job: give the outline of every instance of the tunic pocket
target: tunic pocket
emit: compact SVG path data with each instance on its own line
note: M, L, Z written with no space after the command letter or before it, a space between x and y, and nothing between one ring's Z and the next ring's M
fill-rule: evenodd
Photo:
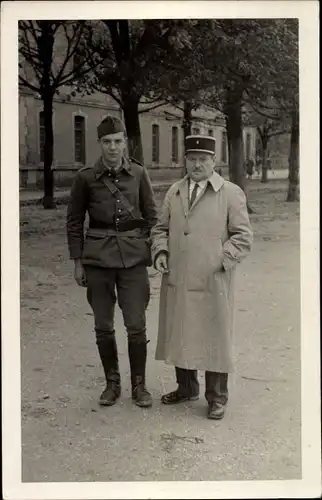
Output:
M130 237L124 237L120 238L122 245L124 253L129 256L137 257L147 266L152 266L151 248L150 239L144 236L138 237Z
M101 262L106 248L107 241L110 237L103 235L91 235L86 236L84 243L83 254L83 259L86 260Z

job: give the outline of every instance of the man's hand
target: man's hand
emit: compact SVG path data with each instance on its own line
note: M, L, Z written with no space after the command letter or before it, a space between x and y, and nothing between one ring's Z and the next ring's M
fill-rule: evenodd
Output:
M82 264L81 259L76 259L74 262L75 266L74 271L74 276L76 281L79 286L85 287L87 286L87 282L84 268Z
M155 261L155 267L157 270L163 274L169 273L168 272L168 256L166 252L160 252Z

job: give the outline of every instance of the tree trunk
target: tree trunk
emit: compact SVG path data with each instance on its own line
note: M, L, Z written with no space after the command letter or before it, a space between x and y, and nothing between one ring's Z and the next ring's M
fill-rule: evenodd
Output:
M245 180L244 157L243 137L242 116L242 90L238 89L227 89L225 109L229 156L229 175L230 181L235 183L245 192Z
M185 138L191 134L192 118L192 105L190 102L186 101L184 103L184 111L183 122L184 138Z
M192 108L193 110L192 104L188 101L184 101L184 109L183 124L184 138L183 151L185 151L185 138L191 134L192 120ZM187 174L186 165L184 165L184 175L186 175Z
M268 181L268 172L267 157L267 153L268 139L265 137L263 137L262 140L262 168L261 183L267 183Z
M54 175L52 167L53 157L54 136L53 135L53 93L48 93L43 96L44 112L44 127L45 131L44 150L44 190L43 205L44 209L51 209L55 208L54 197Z
M287 197L286 201L290 202L299 201L299 112L298 108L294 108L292 115L292 119L291 138L290 144L289 167L289 185L288 190Z
M139 101L136 96L127 95L123 100L123 110L128 142L129 156L143 164L144 162L140 127L139 116Z
M45 131L44 150L44 190L43 205L44 209L50 209L55 208L54 197L54 180L52 167L53 157L53 146L54 142L53 133L53 101L54 91L51 81L51 70L53 58L54 34L54 30L52 21L45 20L37 22L41 30L41 35L39 41L39 58L42 65L42 77L40 83L40 93L42 98L44 109L44 127Z

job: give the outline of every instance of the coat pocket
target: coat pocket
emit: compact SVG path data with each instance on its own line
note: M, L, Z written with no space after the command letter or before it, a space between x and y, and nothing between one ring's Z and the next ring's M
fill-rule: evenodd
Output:
M209 291L209 280L213 275L213 274L221 271L223 262L223 246L221 238L217 237L212 237L214 238L203 240L196 240L190 245L188 250L187 271L187 290L192 291Z

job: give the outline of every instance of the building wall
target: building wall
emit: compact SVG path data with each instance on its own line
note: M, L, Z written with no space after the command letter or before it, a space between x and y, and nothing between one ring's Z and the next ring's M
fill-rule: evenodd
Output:
M121 117L122 113L117 104L108 96L96 93L91 96L81 97L70 97L67 91L63 91L55 98L53 119L54 133L54 158L53 165L56 185L69 185L76 171L84 165L75 162L74 135L74 119L76 115L83 116L85 120L85 137L86 165L92 165L99 155L99 148L97 142L96 129L101 120L109 113ZM140 114L140 124L145 165L148 167L152 179L164 180L180 178L183 172L184 152L184 137L182 125L182 111L176 108L168 106L164 106L151 111ZM20 96L19 101L20 112L19 117L20 128L19 132L20 148L20 171L21 187L37 184L41 184L43 165L40 160L40 113L42 109L42 102L38 96L23 92ZM224 121L218 114L206 109L201 109L194 112L193 117L193 128L198 128L201 134L207 134L211 128L216 141L216 162L218 166L226 166L228 159L228 152L226 143L226 161L222 163L222 138L225 133ZM152 128L154 124L159 126L159 162L152 162ZM178 162L174 163L172 159L172 127L178 127ZM251 154L255 155L255 144L256 138L255 129L250 127L244 130L244 137L248 132L251 137Z

